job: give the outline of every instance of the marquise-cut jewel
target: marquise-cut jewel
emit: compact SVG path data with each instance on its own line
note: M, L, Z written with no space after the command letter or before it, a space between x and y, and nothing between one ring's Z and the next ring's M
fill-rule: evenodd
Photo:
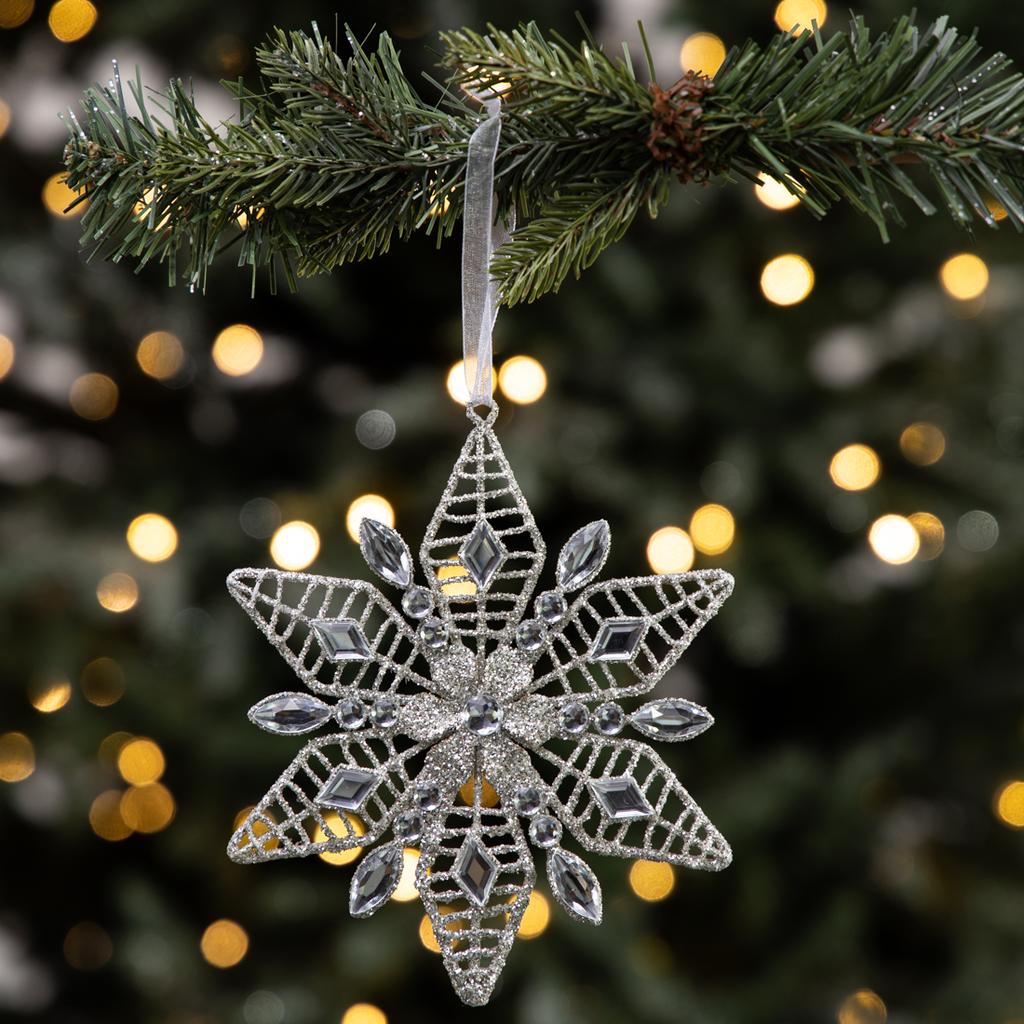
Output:
M646 704L630 716L630 723L641 732L656 739L667 741L679 741L691 738L703 732L713 724L713 719L706 709L694 703L681 699L663 699Z
M335 771L315 798L320 805L339 810L350 811L359 811L379 781L377 773L343 766Z
M556 576L559 586L568 591L575 590L591 579L602 567L607 557L610 544L610 532L607 522L600 520L591 523L575 532L563 548L558 559Z
M361 549L368 566L386 581L404 589L412 582L412 559L408 548L398 533L390 527L374 519L363 518L359 528Z
M485 847L470 837L465 842L460 851L454 866L454 876L457 883L470 899L479 906L486 906L498 872L498 864Z
M481 519L460 549L459 557L480 590L485 589L499 568L507 553L505 546L487 521Z
M402 846L398 843L392 843L370 852L355 871L350 886L350 913L355 917L368 917L387 902L400 882L404 860Z
M331 708L312 695L300 693L282 693L264 699L250 709L249 717L252 722L269 732L294 735L309 732L317 728L331 717Z
M365 636L359 623L352 619L343 618L334 620L317 620L311 624L326 654L334 662L363 661L369 659L371 652Z
M643 620L634 618L609 619L602 623L588 658L592 662L615 661L628 661L632 659L642 639L646 628Z
M561 849L552 849L548 856L548 877L553 894L566 911L575 918L596 925L600 923L602 915L602 895L600 885L595 875L582 859Z
M588 786L607 816L615 821L652 817L653 809L633 779L627 776L590 780Z

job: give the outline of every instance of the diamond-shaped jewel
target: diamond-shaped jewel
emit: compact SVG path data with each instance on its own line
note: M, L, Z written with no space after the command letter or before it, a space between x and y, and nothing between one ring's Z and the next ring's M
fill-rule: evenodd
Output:
M562 549L557 563L556 578L559 586L566 590L570 591L578 588L591 579L602 567L607 557L610 545L610 530L607 522L599 519L576 531Z
M252 707L249 712L249 717L252 722L269 732L280 734L300 734L312 731L325 722L331 715L331 708L314 696L301 693L282 693L267 697Z
M561 849L554 849L549 853L547 865L549 882L556 899L571 916L586 923L600 924L602 913L602 895L600 885L595 875L582 859Z
M456 882L473 902L482 907L486 905L498 872L498 864L485 848L472 838L467 838L459 853L454 866L454 874Z
M317 795L316 801L323 806L346 811L359 811L378 782L378 777L376 773L354 768L342 766L335 771Z
M589 662L616 661L628 661L632 659L643 637L646 627L644 620L633 618L606 619L601 625L593 646L588 656Z
M385 904L400 883L403 865L403 850L400 843L393 843L371 851L354 872L350 886L350 913L355 917L368 917Z
M661 699L644 705L630 716L630 722L635 728L653 738L665 741L681 741L694 737L710 727L714 720L708 711L699 705L682 699Z
M359 623L352 619L337 619L335 620L316 620L311 624L325 652L331 660L338 662L367 660L371 653L370 649Z
M588 785L592 793L608 817L613 820L624 820L646 818L653 814L653 809L633 779L627 776L622 776L589 781Z
M370 568L388 582L402 588L408 587L412 579L412 560L408 547L398 533L390 527L376 520L369 518L362 518L359 528L361 552Z
M460 549L459 554L460 559L480 589L484 589L498 570L507 553L505 546L486 520L480 519L475 527Z

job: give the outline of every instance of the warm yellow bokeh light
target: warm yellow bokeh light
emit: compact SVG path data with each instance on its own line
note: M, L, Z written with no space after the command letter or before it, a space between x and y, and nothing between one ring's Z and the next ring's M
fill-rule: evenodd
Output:
M33 744L25 734L18 732L8 732L0 735L0 781L9 782L20 782L32 775L35 769L35 753Z
M139 591L137 583L131 575L121 572L116 572L105 575L97 584L96 593L97 599L102 608L112 613L119 614L129 611L136 605L139 599Z
M700 507L692 515L689 533L695 548L702 553L710 555L722 554L732 545L735 535L735 522L732 513L723 505L711 503Z
M90 826L95 834L102 839L112 842L124 840L133 834L133 830L125 821L121 812L122 791L112 789L101 793L93 800L88 814Z
M15 360L15 347L13 341L5 335L0 334L0 379L6 377L12 368Z
M217 369L229 376L243 376L253 371L263 359L264 345L262 337L251 325L235 324L225 328L217 335L212 348L212 358Z
M517 937L528 940L537 937L545 931L550 921L550 905L546 897L541 893L535 890L531 892L527 907L520 922L517 932Z
M0 99L0 140L4 137L10 125L11 119L11 108L4 100Z
M395 511L390 502L383 496L376 494L365 494L358 497L351 502L346 513L346 529L352 539L358 543L360 538L359 532L361 523L364 518L368 518L384 524L390 527L394 527L395 521Z
M229 968L238 964L246 955L249 945L249 939L245 930L237 923L228 919L220 919L211 923L204 932L200 941L200 949L205 961L218 968Z
M427 915L423 915L420 922L418 930L419 938L422 945L431 952L436 953L440 953L441 949L436 937L431 920Z
M833 455L829 468L830 477L835 485L845 490L856 491L867 489L877 482L881 469L880 459L875 450L864 444L857 443L844 446Z
M760 184L754 186L755 196L762 204L771 209L781 211L790 209L799 204L800 200L784 183L770 176L762 175Z
M86 208L86 202L80 203L70 210L67 209L80 193L70 188L66 183L66 174L61 171L50 176L45 183L42 190L42 201L48 212L59 218L70 218L80 216Z
M498 375L498 385L505 397L518 404L529 404L537 401L545 392L547 385L547 375L541 363L532 357L519 355L512 357L503 363Z
M670 864L645 860L637 860L630 867L628 878L630 887L637 896L648 902L655 902L665 899L675 888L675 872Z
M267 851L275 849L279 846L279 840L275 835L265 840L261 838L270 830L270 826L264 820L256 819L251 824L249 830L258 842L257 845L260 850ZM255 809L255 805L250 805L241 809L235 817L233 827L236 830L240 828ZM263 809L260 816L276 823L276 816L268 809ZM247 833L239 844L239 848L244 848L250 841Z
M979 298L986 290L989 280L989 272L986 263L977 255L970 253L960 253L946 260L940 268L939 275L942 286L951 298L961 301L967 301Z
M0 0L0 29L11 29L19 27L27 21L34 9L34 0Z
M178 537L177 530L169 519L157 513L144 513L133 519L127 528L126 537L128 545L133 554L144 561L156 563L170 558L178 547Z
M81 673L79 682L85 697L91 704L102 707L111 706L121 699L125 691L125 675L123 669L113 658L103 656L95 659L86 664Z
M404 848L403 853L403 865L399 883L390 899L400 902L408 902L418 898L418 892L415 883L416 870L419 858L419 851L413 848Z
M712 77L716 74L726 56L726 48L721 38L711 32L697 32L686 38L681 47L680 54L680 65L684 72L693 71Z
M944 432L934 424L922 421L911 424L902 431L900 438L900 447L903 454L910 462L920 466L929 466L941 459L946 449L946 438Z
M388 1019L385 1013L375 1005L367 1003L358 1003L352 1005L346 1010L341 1019L341 1024L387 1024Z
M320 549L320 537L315 528L307 522L296 520L285 523L274 532L269 545L270 554L273 560L280 568L291 571L300 571L308 567L316 558Z
M158 781L165 771L165 759L161 748L153 741L144 737L137 737L128 741L121 747L117 759L117 769L124 780L130 784L143 785Z
M450 397L457 403L464 405L469 402L469 393L465 377L464 362L460 360L449 369L446 380L446 387ZM492 367L491 391L495 389L498 383L498 374Z
M41 681L30 687L29 698L32 705L35 709L45 714L53 713L65 706L70 698L71 694L71 683L66 679Z
M119 394L117 384L107 375L100 373L87 373L74 380L69 392L69 402L73 411L82 418L93 421L101 421L112 416L117 407Z
M812 22L816 22L819 28L824 25L827 17L827 6L824 0L782 0L776 7L774 18L777 27L782 31L789 31L793 30L797 32L812 29Z
M852 993L846 997L840 1006L837 1015L837 1024L884 1024L887 1019L887 1009L884 1002L876 993L869 989L862 989Z
M665 526L655 531L649 538L646 549L647 558L650 566L655 573L682 573L690 570L693 566L695 554L694 545L687 531L675 526Z
M108 735L100 742L97 755L100 763L109 768L115 768L118 754L125 743L132 739L132 734L125 731L117 731Z
M787 306L797 304L804 300L813 289L815 278L813 268L805 258L797 254L790 253L781 255L770 260L762 270L760 284L762 292L767 299L776 305Z
M920 542L919 558L923 560L930 560L939 556L943 552L945 541L945 530L942 521L932 513L922 511L911 514L908 518L918 534Z
M173 797L170 792L163 784L158 782L131 787L121 796L120 811L125 823L140 833L155 833L167 827L174 818L176 808Z
M1005 784L997 794L995 804L996 814L1003 823L1015 828L1024 828L1024 781L1015 780Z
M171 217L170 212L165 212L159 219L155 219L155 209L158 196L154 187L145 190L140 200L135 203L133 210L136 219L147 224L155 230L161 230L169 224Z
M998 222L1007 218L1009 214L1004 205L992 196L988 196L985 200L986 207L993 220Z
M361 847L354 847L346 850L321 852L318 856L321 860L333 866L345 865L356 861L363 851ZM349 834L337 812L331 811L324 814L325 823L333 836L339 837ZM365 836L365 826L361 819L352 814L345 814L346 819L357 836ZM330 837L318 823L314 831L313 838L313 843L320 843L325 841Z
M487 808L494 807L499 803L499 796L496 790L486 777L482 777L480 798L480 805ZM459 788L459 798L468 806L472 806L474 802L475 779L471 777Z
M442 581L441 588L443 593L449 597L467 597L475 595L477 590L476 583L468 577L466 569L461 565L442 565L437 567L437 578Z
M155 331L147 334L140 340L136 353L137 362L144 373L157 380L163 381L174 377L179 371L184 363L185 353L180 339L172 333L164 331Z
M63 945L64 956L69 965L78 970L87 971L96 970L108 963L113 953L113 944L108 933L96 923L89 921L82 921L72 927L66 935Z
M77 41L87 35L95 25L98 15L97 8L88 0L57 0L49 12L48 23L51 31L55 38L66 43Z
M915 528L908 518L894 514L886 514L874 521L870 528L868 537L870 546L877 557L884 562L895 565L900 565L911 561L917 554L920 548L920 538Z

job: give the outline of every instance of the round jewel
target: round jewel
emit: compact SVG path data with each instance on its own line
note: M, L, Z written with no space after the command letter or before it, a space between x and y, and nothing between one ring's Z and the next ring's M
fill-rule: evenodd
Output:
M527 619L520 623L516 631L516 641L519 648L525 652L534 652L540 650L544 643L544 625L539 619Z
M375 724L382 727L387 728L395 725L398 719L398 707L396 702L392 699L388 697L382 697L375 702L372 713Z
M404 594L402 598L402 608L407 615L414 619L422 619L429 615L433 608L433 599L429 590L421 586L412 586Z
M561 713L562 727L567 733L578 734L586 728L588 720L588 711L583 705L577 702L573 702L564 706Z
M464 715L467 727L476 736L488 736L496 733L500 730L503 717L503 712L497 700L487 694L481 694L468 698L465 704Z
M565 617L567 609L565 598L558 591L548 591L543 593L536 599L535 606L536 613L546 624L551 625L557 624Z
M547 849L556 845L561 837L562 831L560 823L553 817L543 814L532 821L529 828L529 835L532 842L540 848Z
M625 723L625 713L619 705L614 703L610 703L600 706L595 713L595 721L598 731L605 735L615 735L623 730Z
M406 811L396 817L393 824L393 831L397 840L406 843L416 842L420 837L422 829L422 818L418 811Z
M447 644L449 632L447 624L434 615L423 621L419 628L419 635L425 646L435 650L443 648Z
M522 788L516 791L513 798L515 807L518 814L529 817L535 815L541 808L543 801L543 795L539 789L531 786Z
M360 728L366 721L367 710L364 704L356 699L346 699L339 702L337 709L338 720L344 728L352 730Z
M434 783L418 783L415 789L415 802L422 810L431 811L438 809L440 807L442 798L440 788Z

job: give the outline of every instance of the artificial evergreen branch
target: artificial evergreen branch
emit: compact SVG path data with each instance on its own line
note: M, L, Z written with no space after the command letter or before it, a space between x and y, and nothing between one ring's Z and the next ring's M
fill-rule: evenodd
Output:
M904 16L874 39L860 17L826 40L817 32L776 35L765 48L751 42L732 50L713 80L689 73L668 89L639 82L628 55L613 60L588 39L577 47L530 24L514 31L442 33L443 65L453 76L434 104L424 101L407 81L390 38L383 33L373 54L349 36L352 56L344 61L318 32L276 32L257 53L261 86L230 85L240 101L240 120L217 128L205 121L180 81L158 100L164 117L149 112L140 81L129 83L141 115L128 115L120 81L86 92L84 122L73 118L65 155L69 185L90 201L83 218L83 245L110 258L166 262L171 277L205 288L207 267L222 250L237 244L240 266L283 268L290 282L386 251L392 240L423 230L440 240L451 234L461 214L466 145L481 115L458 87L503 89L504 123L495 182L502 211L515 207L521 227L495 259L505 304L534 300L591 264L645 209L653 217L669 196L671 183L773 176L784 181L816 217L843 199L872 219L885 239L890 222L903 223L897 200L906 196L925 214L935 213L934 195L958 223L996 223L990 208L998 203L1018 230L1024 227L1024 78L1001 53L984 59L974 36L963 37L942 18L923 31Z

